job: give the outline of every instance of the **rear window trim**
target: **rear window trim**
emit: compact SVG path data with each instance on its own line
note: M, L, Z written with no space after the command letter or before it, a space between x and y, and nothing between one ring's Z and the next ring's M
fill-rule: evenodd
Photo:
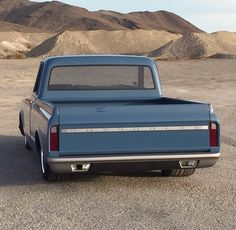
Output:
M50 92L56 92L60 91L62 92L79 91L135 91L139 90L146 91L152 91L157 89L156 81L155 80L153 70L149 65L127 64L129 65L123 64L97 64L91 65L87 64L89 65L64 65L54 66L51 68L48 82L47 89ZM131 89L109 89L105 88L89 89L72 89L68 90L54 89L50 89L50 82L52 74L52 72L54 68L69 67L80 67L99 66L121 66L134 67L138 67L140 66L149 68L150 71L152 76L153 84L154 87L152 88L147 89L147 88L140 89L140 88L135 89L129 88Z

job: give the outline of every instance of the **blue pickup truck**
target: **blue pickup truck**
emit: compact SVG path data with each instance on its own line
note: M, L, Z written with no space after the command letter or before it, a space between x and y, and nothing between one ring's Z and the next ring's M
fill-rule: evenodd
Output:
M145 57L109 55L87 56L73 56L51 57L41 62L32 95L22 101L19 113L19 128L24 138L26 147L34 150L40 157L42 175L45 180L58 180L65 179L70 173L79 173L92 172L99 168L110 166L115 168L125 165L131 170L138 165L146 171L160 170L164 176L188 176L193 174L196 168L213 167L220 155L220 125L211 105L197 102L169 98L163 97L158 71L156 64L152 59Z

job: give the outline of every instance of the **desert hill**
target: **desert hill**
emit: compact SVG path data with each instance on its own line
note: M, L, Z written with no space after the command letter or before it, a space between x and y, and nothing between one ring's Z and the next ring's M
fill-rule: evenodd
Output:
M29 51L36 46L45 40L52 36L52 34L46 33L25 33L14 31L3 31L5 32L0 32L0 58L22 58L26 55L24 54Z
M97 31L66 31L55 36L45 41L41 44L29 52L27 56L33 57L45 55L47 56L58 55L81 54L90 54L95 53L100 54L104 53L121 54L141 54L150 52L155 47L160 47L174 39L181 37L181 35L169 33L169 32L153 30L129 30L109 31L99 30Z
M164 46L149 53L149 56L158 59L165 59L198 58L206 57L225 58L233 58L236 54L236 33L232 32L218 32L209 34L205 33L192 33L184 36L176 40L174 40L165 45Z
M91 12L83 8L62 3L57 1L47 2L33 2L26 0L0 0L0 20L16 23L29 27L39 28L45 31L60 32L67 30L85 30L83 31L92 30L115 30L134 29L157 30L162 30L177 34L181 33L182 34L193 32L202 32L201 30L182 18L172 13L164 11L150 12L136 12L124 14L108 11L103 11Z
M26 52L29 57L74 54L106 53L123 54L146 54L157 59L203 58L201 57L224 58L236 58L236 33L228 32L220 32L209 34L205 33L184 19L170 12L165 11L120 13L112 11L103 10L92 12L83 8L62 3L57 1L39 2L35 2L27 0L0 0L0 58L23 57Z
M172 33L183 34L194 32L202 32L201 30L188 22L182 18L173 13L165 11L150 12L146 11L142 12L134 12L126 14L116 13L118 12L106 11L98 11L97 13L103 18L108 20L114 23L117 22L125 27L129 29L134 29L157 30L162 30L167 31Z
M6 32L11 31L12 33L12 31L28 33L42 32L41 30L36 28L28 27L21 25L13 23L2 21L0 21L0 32Z

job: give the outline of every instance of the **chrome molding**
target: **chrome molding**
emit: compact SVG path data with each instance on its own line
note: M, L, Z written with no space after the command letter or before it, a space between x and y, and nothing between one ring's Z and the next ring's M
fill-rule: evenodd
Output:
M166 154L158 155L136 155L116 156L104 156L78 157L70 157L52 158L48 158L48 162L51 163L71 163L75 162L80 163L90 163L117 162L127 162L154 161L161 161L182 160L187 159L185 160L193 159L197 160L204 159L218 158L220 157L220 153L196 153L190 154L192 153L185 153L187 154L182 154L170 155Z
M44 116L49 120L51 118L51 114L50 114L44 109L40 107L39 108L39 109Z
M205 126L168 126L150 127L128 127L110 128L91 128L67 129L61 129L61 132L64 133L94 133L113 132L147 132L166 131L175 131L202 130L208 130L209 128L207 125Z
M41 150L40 154L41 168L43 175L45 172L44 159L44 154L42 150Z
M31 138L34 143L35 141L35 140L34 136L30 135L30 139Z

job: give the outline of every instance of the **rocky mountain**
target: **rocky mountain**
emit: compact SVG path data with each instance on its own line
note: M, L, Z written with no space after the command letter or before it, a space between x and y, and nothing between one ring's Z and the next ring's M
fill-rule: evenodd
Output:
M17 24L4 21L0 21L0 32L8 32L13 31L18 32L33 33L42 32L41 30L36 28L30 27L25 26Z
M70 5L55 1L49 2L33 2L26 0L0 0L0 20L40 29L44 31L57 32L61 32L67 30L71 30L75 31L78 30L82 31L95 30L126 30L130 29L133 30L137 29L154 30L162 30L178 34L184 34L194 32L202 32L201 30L182 18L172 13L166 11L148 12L134 12L125 14L109 11L100 11L92 12L80 7Z

